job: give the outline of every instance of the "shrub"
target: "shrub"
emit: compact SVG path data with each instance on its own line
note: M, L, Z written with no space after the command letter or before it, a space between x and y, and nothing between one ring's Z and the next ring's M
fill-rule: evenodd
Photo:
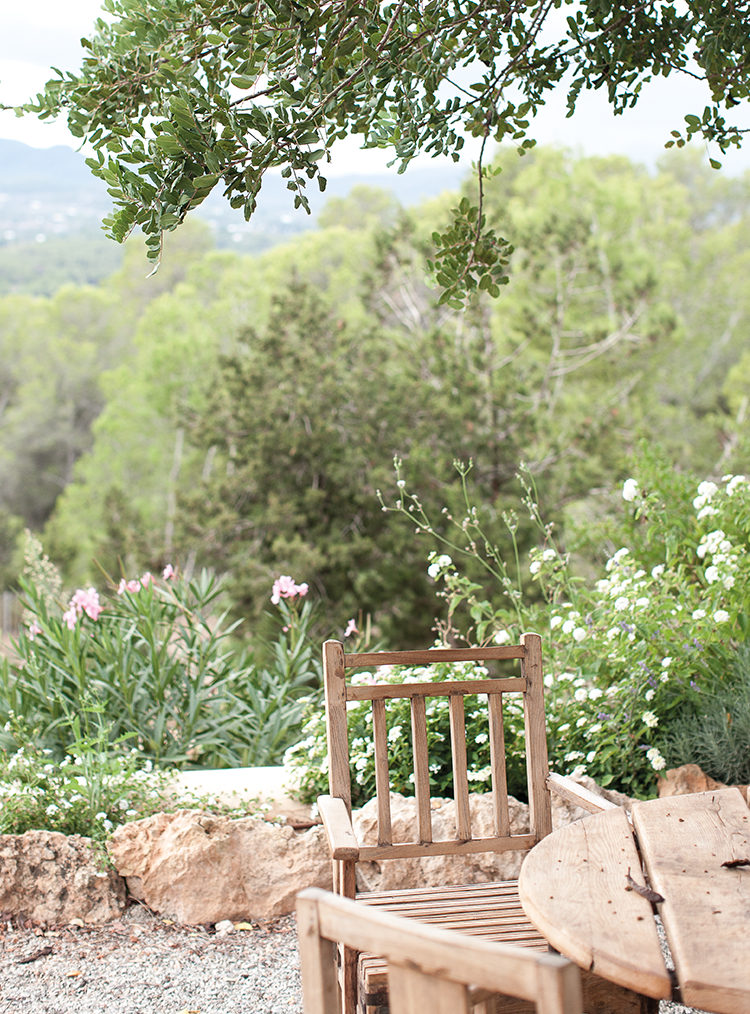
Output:
M71 747L70 716L80 714L86 702L94 701L113 743L125 741L153 763L220 767L275 763L298 734L306 699L317 693L319 674L309 641L311 608L299 609L299 595L276 600L284 630L266 652L271 664L261 667L247 653L237 658L228 641L237 624L226 625L226 611L217 611L222 585L208 572L189 582L167 567L160 581L149 574L111 586L103 603L94 589L76 591L64 611L56 599L57 588L49 573L51 566L38 549L29 554L29 565L22 581L27 622L0 673L0 722L5 723L0 746L8 751L27 746L9 720L15 716L37 732L39 748L48 749L53 760L62 761Z

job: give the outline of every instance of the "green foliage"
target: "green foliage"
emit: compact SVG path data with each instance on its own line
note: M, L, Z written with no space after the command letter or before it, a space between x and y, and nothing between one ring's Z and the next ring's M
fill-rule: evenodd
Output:
M750 662L747 644L741 644L736 655L733 677L726 686L718 685L696 704L693 711L680 715L671 725L665 744L665 756L670 767L690 763L698 764L711 777L727 784L748 784L750 780L750 679Z
M107 185L117 208L105 223L120 242L138 225L144 230L151 260L160 260L162 233L173 229L218 186L247 219L254 212L265 172L280 167L295 207L310 208L305 189L312 180L324 191L327 182L321 170L335 141L362 134L365 147L391 148L402 171L420 151L459 159L465 132L482 139L482 156L489 141L511 140L522 154L535 144L529 135L531 119L553 89L565 88L571 113L582 90L605 88L615 114L635 105L651 77L696 72L711 84L711 101L700 116L688 112L685 137L702 136L723 151L741 143L742 132L723 115L748 99L745 11L690 0L682 9L656 0L624 12L584 0L566 20L554 20L556 5L428 3L309 5L299 9L271 0L250 7L239 0L133 4L127 0L109 0L110 21L97 20L80 74L58 74L26 109L46 118L66 112L70 131L95 149L88 165ZM481 226L483 170L478 162L479 202L473 216L461 211L453 228L434 241L453 302L462 302L476 285L495 293L505 244ZM478 79L467 88L454 86L454 76L470 66ZM686 143L679 131L673 131L678 147Z
M522 473L523 505L536 526L541 540L530 552L529 573L539 584L544 600L535 602L525 595L516 538L517 517L509 512L504 518L516 554L511 558L485 535L482 516L471 503L467 488L463 515L430 519L418 497L403 490L393 509L447 549L482 566L502 592L505 601L498 607L483 595L483 585L463 575L449 554L433 555L429 574L443 582L449 612L443 635L480 643L516 641L524 630L538 630L545 643L549 746L552 763L565 773L575 768L589 772L598 782L640 795L653 791L654 772L663 769L672 724L708 712L702 703L713 695L726 699L736 638L746 640L750 624L750 485L744 476L725 476L723 488L705 481L677 500L671 467L652 464L649 487L628 478L622 489L652 555L661 560L648 571L625 545L610 556L604 576L594 584L571 576L568 556L555 545L554 526L542 522L536 490ZM461 632L455 627L464 613ZM623 527L632 532L630 518Z
M12 656L1 662L0 719L9 724L14 715L36 729L35 742L60 761L69 749L74 718L92 698L113 743L130 740L141 756L161 765L236 766L274 763L296 736L306 698L315 693L320 670L313 664L309 642L310 610L304 611L295 621L290 635L271 647L269 664L261 668L245 655L237 660L227 643L235 625L225 625L226 611L216 615L221 583L205 572L192 581L170 576L159 582L149 575L127 582L124 577L104 607L93 588L75 594L63 615L41 582L22 578L27 624L22 630ZM16 740L10 724L0 736L4 749L26 744ZM289 622L289 604L281 615Z

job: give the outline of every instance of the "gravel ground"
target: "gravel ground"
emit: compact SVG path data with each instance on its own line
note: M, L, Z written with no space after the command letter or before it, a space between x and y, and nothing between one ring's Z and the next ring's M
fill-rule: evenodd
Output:
M0 922L0 1014L161 1014L303 1014L295 924L292 916L223 936L208 928L179 926L152 915L140 906L132 906L120 921L96 928L70 926L49 931ZM662 1001L659 1014L701 1014L678 1004Z
M96 929L69 927L47 932L0 923L0 1014L163 1014L302 1014L302 1005L295 925L292 917L222 936L206 929L174 926L134 906L120 921ZM21 962L48 948L49 952L31 961Z

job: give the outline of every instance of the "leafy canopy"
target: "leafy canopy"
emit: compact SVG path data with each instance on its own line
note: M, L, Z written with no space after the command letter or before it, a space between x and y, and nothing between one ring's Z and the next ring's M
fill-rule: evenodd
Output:
M336 140L361 134L365 147L391 148L401 172L420 151L458 159L466 133L481 139L478 202L462 201L447 232L433 235L436 251L431 266L445 302L460 306L467 293L478 288L497 296L510 252L506 242L487 229L481 203L486 143L513 140L522 152L533 145L529 121L554 88L567 88L569 115L583 90L605 88L615 114L635 104L649 79L678 72L707 80L712 98L701 115L689 113L669 143L681 146L695 134L715 143L722 152L741 143L742 131L725 119L724 113L748 99L748 1L684 0L678 5L651 0L619 4L604 0L404 0L389 4L359 0L105 0L111 23L98 19L79 75L59 73L26 109L46 118L66 112L72 133L94 145L93 172L108 182L116 210L106 223L114 239L123 240L137 224L147 233L150 258L158 262L163 231L174 229L217 185L248 219L254 211L265 171L280 167L297 206L309 210L305 189L310 181L325 189L324 165Z

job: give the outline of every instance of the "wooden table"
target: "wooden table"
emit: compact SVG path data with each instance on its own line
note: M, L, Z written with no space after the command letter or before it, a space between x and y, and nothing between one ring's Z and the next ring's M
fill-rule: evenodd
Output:
M651 901L629 888L627 872L638 885L648 886L664 898L654 905L663 923L675 965L678 987L674 996L685 1004L720 1014L748 1014L750 1010L750 867L725 867L723 862L750 859L750 811L740 791L734 788L634 803L631 827L623 809L607 810L561 828L542 840L526 857L520 873L519 892L525 913L557 950L598 975L652 998L672 999L673 982L662 955Z

